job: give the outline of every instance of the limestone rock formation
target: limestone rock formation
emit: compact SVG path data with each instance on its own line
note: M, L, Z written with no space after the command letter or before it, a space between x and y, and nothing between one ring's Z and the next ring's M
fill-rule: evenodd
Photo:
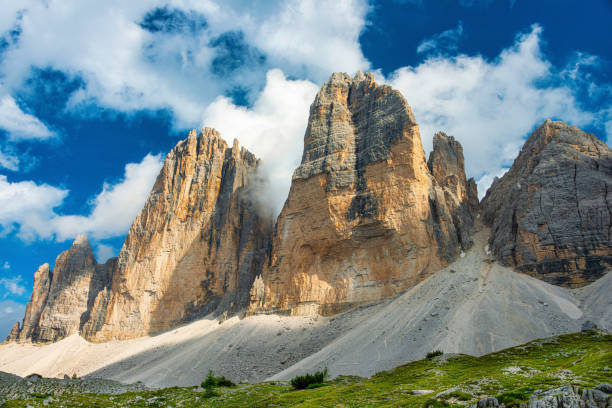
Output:
M353 78L336 72L321 89L311 107L301 164L294 172L289 196L278 219L269 264L253 286L249 313L328 314L337 312L353 305L371 302L392 296L422 280L456 257L461 250L453 220L452 206L448 206L444 188L438 186L427 166L415 117L403 96L389 86L376 84L372 75L359 73ZM465 174L462 169L455 177L464 184ZM456 194L448 188L449 195Z
M494 181L482 202L483 218L493 228L489 246L501 262L545 281L564 286L576 287L597 280L612 266L611 237L612 220L610 208L612 204L612 153L609 147L596 137L564 123L547 120L530 136L509 171L501 178Z
M471 230L479 206L476 182L473 178L466 180L463 151L461 144L451 136L447 136L444 132L439 132L434 135L433 144L433 149L430 154L428 162L428 168L438 184L444 191L445 200L452 214L454 226L457 232L458 242L463 249L467 249L472 245Z
M5 341L6 342L17 341L19 337L20 329L20 327L19 322L15 322L10 332Z
M110 288L100 292L95 300L83 331L84 337L94 341L130 338L163 331L216 310L233 311L246 307L253 279L260 272L265 258L271 226L270 220L258 215L249 190L256 182L259 160L244 148L240 149L236 140L230 148L215 129L205 128L199 134L193 131L169 153L146 204L132 225L119 256Z
M18 333L11 333L8 340L40 342L54 342L80 331L82 325L87 318L89 310L98 292L110 283L110 273L109 267L113 262L112 260L104 264L98 264L93 256L93 252L86 235L79 235L75 240L71 248L58 256L55 263L54 271L52 273L48 264L44 264L35 272L32 296L27 305L23 323Z
M37 329L41 314L46 303L51 283L52 277L51 271L48 262L39 267L34 276L33 288L31 298L27 305L21 330L19 334L19 340L22 342L32 338L35 331Z

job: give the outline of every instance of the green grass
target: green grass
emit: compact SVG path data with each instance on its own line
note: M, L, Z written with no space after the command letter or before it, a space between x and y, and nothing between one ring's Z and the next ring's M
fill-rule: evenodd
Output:
M176 387L158 390L117 395L65 394L48 406L118 407L122 406L139 407L286 407L461 407L487 396L495 396L509 406L517 406L521 402L527 401L533 391L549 389L568 384L584 387L592 387L603 382L612 382L612 371L605 371L604 367L612 367L612 335L591 331L540 340L480 357L462 355L445 360L425 359L407 364L390 371L380 373L369 379L354 377L340 377L326 383L323 387L295 391L289 383L240 384L235 387L204 391L187 387ZM41 394L27 400L6 402L5 407L41 406L44 399ZM435 390L431 394L413 395L412 390ZM558 370L571 370L573 375L560 375ZM507 367L520 367L520 371L513 373Z

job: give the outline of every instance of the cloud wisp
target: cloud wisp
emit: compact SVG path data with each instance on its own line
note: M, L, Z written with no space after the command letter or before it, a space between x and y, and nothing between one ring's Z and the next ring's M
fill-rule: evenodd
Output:
M259 200L271 209L275 215L279 212L288 194L293 170L299 165L303 148L303 139L308 117L309 107L318 89L317 85L309 81L288 80L280 70L270 70L267 75L266 86L251 108L234 105L229 98L223 97L219 98L206 108L202 121L202 126L216 127L227 141L231 141L235 138L248 149L262 159L264 180L268 183L259 193Z
M50 130L45 124L35 117L22 111L13 98L9 94L0 98L0 128L9 133L9 140L13 141L36 140L46 140L54 137L55 133Z
M0 286L5 294L1 295L2 300L6 299L7 297L12 295L15 296L20 296L25 293L26 289L23 285L23 280L20 275L9 278L0 278Z
M443 55L449 53L456 52L458 48L458 43L463 33L463 23L459 20L457 27L441 32L423 40L418 46L416 50L418 54L430 54Z
M70 191L43 184L37 184L31 181L9 182L6 176L0 175L0 235L6 235L14 231L23 241L31 241L37 239L53 239L60 241L71 239L81 233L87 233L94 239L103 239L122 235L126 233L137 214L141 209L151 189L162 164L161 156L148 154L140 163L130 163L126 165L124 179L114 184L105 183L101 192L90 201L91 209L89 215L61 215L55 210L61 206Z

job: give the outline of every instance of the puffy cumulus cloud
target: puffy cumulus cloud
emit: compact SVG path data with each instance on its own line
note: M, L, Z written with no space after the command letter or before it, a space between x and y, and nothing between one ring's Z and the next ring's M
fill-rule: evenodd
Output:
M280 68L289 75L321 80L334 70L355 71L369 66L360 49L358 37L365 24L368 7L366 0L276 0L262 4L239 0L177 0L131 1L111 0L104 2L74 0L43 2L31 0L6 0L12 20L4 17L0 22L5 31L17 24L19 33L18 39L4 51L0 65L0 74L7 89L12 92L20 87L32 72L31 67L52 69L80 79L83 85L75 90L67 106L75 113L94 104L126 112L144 109L168 109L173 112L177 127L182 128L196 125L201 117L202 107L213 101L219 95L227 95L236 89L244 89L251 101L261 89L261 83L269 69Z
M459 41L463 33L463 25L461 21L459 21L456 28L450 29L434 35L434 36L425 39L417 46L417 53L422 54L428 53L441 54L457 50Z
M96 240L122 235L128 230L133 220L142 207L153 185L162 164L161 156L148 154L140 163L131 163L126 165L124 179L115 184L105 183L101 192L90 202L92 209L88 216L76 215L60 215L54 210L61 205L69 191L46 185L38 185L30 181L10 183L5 176L0 176L0 226L4 235L16 230L19 237L27 241L39 238L54 238L59 241L70 239L81 233L86 233Z
M25 305L11 300L0 300L0 338L3 339L7 337L15 322L21 321L25 313Z
M512 46L502 51L496 60L489 61L480 56L459 55L451 58L436 57L427 59L418 66L401 68L390 76L389 83L403 93L413 109L419 124L425 150L429 151L432 146L432 138L435 131L442 130L456 137L463 144L466 161L467 172L478 180L481 197L495 175L499 175L512 163L525 139L532 130L547 118L557 118L581 127L598 121L601 113L591 113L581 109L576 97L576 90L562 80L563 70L556 70L541 52L540 47L542 28L534 24L529 32L518 36Z
M5 261L2 267L2 269L7 270L9 270L11 267L10 263L7 261Z
M327 78L331 72L364 70L369 68L369 63L363 56L359 42L359 36L364 26L369 7L367 2L359 0L291 0L283 2L279 12L251 31L258 46L278 62L281 67L289 63L289 72L293 71L302 66L307 67L313 79L321 81Z
M31 181L14 182L14 183L8 181L6 176L0 174L0 236L5 236L19 226L27 225L38 220L48 220L56 216L53 209L59 206L67 195L69 191L44 184L37 184Z
M260 195L275 213L279 212L288 194L293 170L299 165L303 148L303 138L307 123L309 108L319 87L312 82L300 80L288 80L280 70L272 70L267 73L267 79L265 87L251 108L236 106L229 98L220 97L205 110L202 125L217 128L226 140L238 139L241 144L263 160L263 170L267 183Z
M0 96L0 129L5 130L9 135L10 141L33 140L44 140L54 137L55 133L51 131L48 127L37 118L29 114L22 111L13 98L9 95Z

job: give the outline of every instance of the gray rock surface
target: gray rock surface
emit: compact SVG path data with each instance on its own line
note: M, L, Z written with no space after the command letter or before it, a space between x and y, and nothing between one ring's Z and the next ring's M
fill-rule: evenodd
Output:
M612 400L608 394L602 391L595 389L580 389L577 387L568 385L559 388L538 393L535 393L530 397L529 408L606 408L612 406Z
M473 224L477 213L479 204L476 184L473 178L466 179L463 151L461 144L451 136L447 136L444 132L439 132L434 135L433 144L433 149L430 154L428 162L428 167L439 187L443 189L445 200L451 214L453 225L456 233L448 235L447 244L450 248L459 246L465 251L471 247L472 243Z
M27 399L35 395L45 394L60 395L64 393L81 393L118 394L128 392L142 391L147 389L142 383L130 384L124 384L116 381L96 378L80 379L66 379L46 378L36 375L31 375L25 378L2 372L0 372L0 405L7 401L15 399ZM53 397L49 396L43 403L45 406L53 402Z
M491 250L502 263L550 283L572 287L579 287L596 280L605 274L612 264L612 211L612 152L609 147L595 136L563 123L548 120L534 131L523 147L510 170L501 178L494 181L482 202L483 218L492 228L490 243Z
M10 334L11 339L20 342L54 342L79 332L82 326L87 319L88 311L99 292L110 284L112 267L114 260L110 260L105 264L98 264L94 257L93 252L86 235L82 234L77 237L70 249L60 254L56 259L54 271L51 271L48 264L44 264L35 272L33 290L30 301L27 305L23 323L18 335Z

